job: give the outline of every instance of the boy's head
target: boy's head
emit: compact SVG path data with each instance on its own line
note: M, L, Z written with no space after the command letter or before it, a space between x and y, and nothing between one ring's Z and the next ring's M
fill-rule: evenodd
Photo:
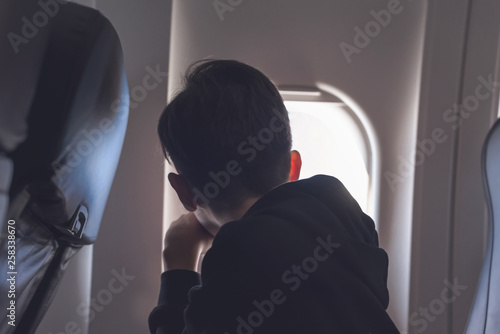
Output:
M272 82L261 72L245 64L232 60L204 60L191 65L184 78L184 85L164 110L159 122L158 131L165 157L174 165L180 176L169 176L169 180L185 206L194 210L196 206L206 204L214 210L236 206L248 197L259 197L289 179L291 151L291 136L288 115L279 92ZM179 189L179 182L190 191Z

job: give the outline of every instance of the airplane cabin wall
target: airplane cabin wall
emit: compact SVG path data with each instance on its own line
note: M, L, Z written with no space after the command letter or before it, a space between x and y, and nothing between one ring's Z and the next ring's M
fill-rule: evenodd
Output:
M483 144L489 130L498 117L500 92L499 87L486 87L485 82L491 79L495 82L500 82L500 17L500 2L492 0L478 0L471 2L471 11L467 46L465 55L464 76L462 90L462 105L466 106L471 97L477 97L479 101L478 107L466 108L459 134L459 143L456 156L456 195L454 199L454 237L451 262L453 277L464 277L469 280L469 291L463 295L473 297L478 280L472 280L479 275L479 271L482 267L488 229L483 183L480 164ZM466 323L466 318L469 309L468 300L458 304L453 308L451 333L457 333ZM480 91L476 89L482 87Z
M499 30L500 2L491 0L465 1L448 0L431 2L429 7L420 108L418 142L429 141L435 129L442 129L447 139L441 143L436 142L434 152L426 155L424 163L417 166L415 180L415 190L410 317L411 332L428 333L462 333L467 321L478 278L483 262L487 226L484 193L480 167L481 149L487 133L498 113L498 88L483 84L490 78L498 82ZM448 291L446 281L462 286L454 295L443 297L442 290ZM462 105L462 117L455 117L456 105ZM452 303L445 302L449 298L453 299Z

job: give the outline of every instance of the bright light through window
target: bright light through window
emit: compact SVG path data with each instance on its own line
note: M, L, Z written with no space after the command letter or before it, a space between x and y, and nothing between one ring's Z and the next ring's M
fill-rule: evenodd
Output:
M370 185L369 170L369 148L363 132L351 113L343 103L335 102L284 101L289 113L291 125L293 144L292 148L300 152L302 157L302 169L300 178L307 178L317 174L324 174L334 176L342 182L364 211L368 213L368 202Z

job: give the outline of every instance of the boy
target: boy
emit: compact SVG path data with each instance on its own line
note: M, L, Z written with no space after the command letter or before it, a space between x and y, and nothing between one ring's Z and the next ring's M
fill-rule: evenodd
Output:
M267 77L254 68L236 61L216 60L196 63L187 71L184 87L166 107L159 121L158 132L166 158L174 165L178 173L170 173L167 178L188 213L172 223L165 236L164 265L159 302L149 319L151 333L229 333L240 334L263 333L329 333L390 334L398 331L385 311L389 301L386 285L388 261L386 252L378 247L378 237L372 220L362 212L359 206L340 182L333 177L321 175L298 181L301 166L300 153L291 150L291 136L288 115L279 92ZM201 254L211 246L202 263L201 276L196 272Z

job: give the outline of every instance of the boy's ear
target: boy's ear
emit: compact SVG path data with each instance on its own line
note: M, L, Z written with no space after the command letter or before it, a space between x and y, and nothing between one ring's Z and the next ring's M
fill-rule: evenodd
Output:
M170 184L177 194L179 199L187 211L194 212L197 208L197 204L193 200L195 195L193 194L184 178L180 175L173 173L168 173L168 179Z
M295 150L291 150L291 166L290 170L289 179L291 181L295 181L299 179L302 164L301 157L299 152Z

